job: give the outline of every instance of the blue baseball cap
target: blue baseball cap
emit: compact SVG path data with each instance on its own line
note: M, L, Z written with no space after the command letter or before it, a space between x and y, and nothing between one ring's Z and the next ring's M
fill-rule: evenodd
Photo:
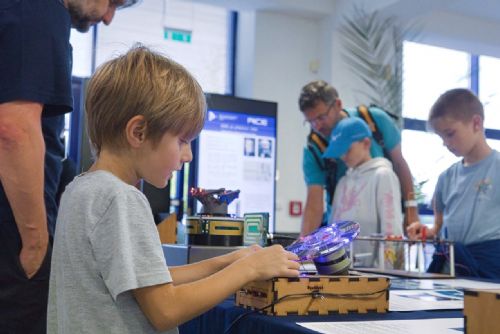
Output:
M361 119L357 117L350 117L344 119L339 122L332 132L329 144L326 150L323 154L323 157L328 158L339 158L348 151L352 143L359 141L365 138L372 138L371 132L367 124Z

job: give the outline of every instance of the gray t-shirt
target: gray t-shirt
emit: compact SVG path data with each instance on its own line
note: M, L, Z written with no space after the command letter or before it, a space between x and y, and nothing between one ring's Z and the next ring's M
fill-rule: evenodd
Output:
M110 173L103 171L98 171L78 176L66 189L62 198L56 226L55 240L53 249L48 308L48 333L120 333L157 333L141 310L132 292L134 289L171 282L172 280L166 264L158 234L147 199L138 189L125 183ZM177 328L165 333L178 333Z

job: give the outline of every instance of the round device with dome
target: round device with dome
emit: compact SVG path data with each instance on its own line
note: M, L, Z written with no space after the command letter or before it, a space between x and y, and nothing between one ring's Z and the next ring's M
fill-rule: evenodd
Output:
M349 245L356 237L359 233L360 229L359 223L351 221L336 221L330 225L319 228L310 234L303 237L291 245L286 249L294 253L303 261L313 260L319 274L331 275L336 274L346 274L350 265L350 260L344 248Z

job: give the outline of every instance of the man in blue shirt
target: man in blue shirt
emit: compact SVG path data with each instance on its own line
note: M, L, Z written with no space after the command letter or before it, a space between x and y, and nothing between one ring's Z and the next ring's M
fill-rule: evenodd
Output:
M303 114L306 122L311 125L311 132L308 138L308 146L304 148L303 161L304 178L307 186L307 196L301 230L301 236L309 234L321 225L328 221L335 184L345 174L346 166L341 160L322 159L322 153L329 143L331 133L339 121L347 117L360 117L358 109L344 109L336 89L324 81L320 80L311 82L303 87L299 99L299 107ZM419 221L414 198L412 176L409 168L401 153L401 137L398 129L387 113L378 108L369 107L369 112L377 129L381 133L383 141L383 147L374 139L371 148L371 156L376 157L384 156L385 151L392 163L401 185L406 208L415 208L405 212L405 223ZM323 205L325 189L327 209L326 213Z
M48 282L50 266L50 238L53 232L57 211L56 197L64 155L64 144L60 137L64 127L64 114L72 110L71 74L72 62L72 50L69 41L71 24L84 33L90 26L99 22L110 23L117 8L133 4L138 0L8 0L0 2L0 207L0 243L3 249L0 254L0 328L10 333L45 333Z

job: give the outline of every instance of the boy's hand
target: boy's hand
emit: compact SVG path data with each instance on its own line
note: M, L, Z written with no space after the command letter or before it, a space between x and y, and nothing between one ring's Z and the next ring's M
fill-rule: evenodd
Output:
M233 262L252 254L262 249L262 247L256 244L254 244L252 245L235 251L231 253L233 258L231 262Z
M412 240L424 240L428 238L432 238L435 236L435 232L434 228L428 228L424 225L418 222L417 222L410 224L407 228L407 234L411 241Z
M418 240L421 236L421 232L422 224L419 222L410 223L406 230L408 237L412 240Z
M266 280L275 277L295 277L299 275L300 265L298 261L299 259L297 255L287 251L280 245L275 245L258 250L244 259L253 269L255 276L254 280Z

